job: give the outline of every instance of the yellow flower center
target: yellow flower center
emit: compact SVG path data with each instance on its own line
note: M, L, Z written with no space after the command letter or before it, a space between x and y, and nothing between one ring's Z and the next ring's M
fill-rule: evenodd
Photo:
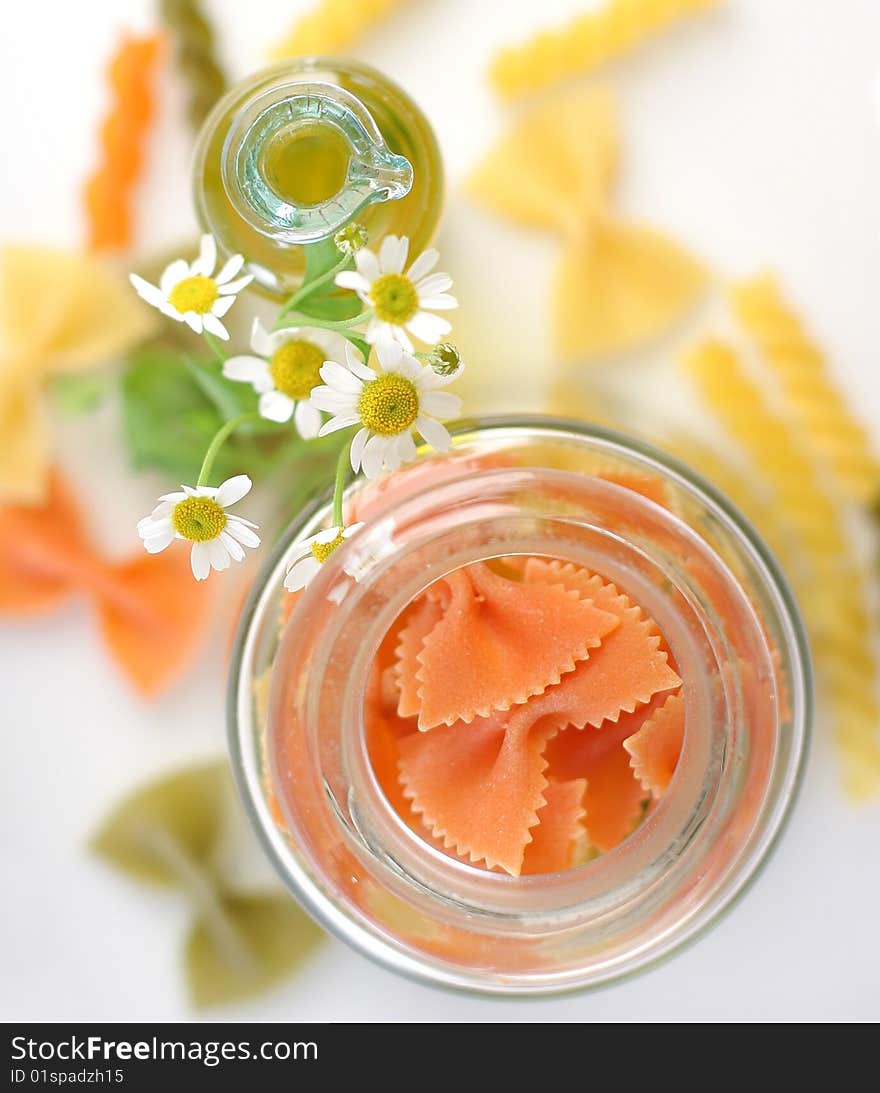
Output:
M180 313L194 312L201 315L209 313L219 294L217 284L212 278L201 275L195 275L184 279L173 288L169 295L169 303Z
M370 292L370 296L375 315L382 321L398 325L404 324L415 315L418 309L418 294L412 281L404 275L396 273L391 273L380 276L373 282Z
M417 389L412 381L395 373L387 373L365 384L357 406L361 421L371 432L384 436L395 436L413 425L419 413L419 398Z
M318 562L323 565L329 557L344 541L343 531L341 528L335 538L329 542L324 543L316 542L311 545L311 553Z
M294 400L308 397L314 387L321 383L320 370L324 362L324 354L318 346L306 340L294 339L283 344L274 353L269 364L270 373L276 389Z
M176 504L172 513L172 523L176 531L185 538L194 542L203 542L212 540L218 537L227 524L227 515L222 506L210 497L199 496L186 498Z

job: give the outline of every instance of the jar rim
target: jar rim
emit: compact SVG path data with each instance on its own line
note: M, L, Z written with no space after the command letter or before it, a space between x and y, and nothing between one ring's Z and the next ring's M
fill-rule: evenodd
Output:
M539 415L477 417L459 422L452 430L455 443L462 444L476 436L501 442L526 435L552 440L587 442L608 454L631 458L634 454L645 467L676 483L721 518L750 556L770 593L790 641L794 678L803 700L790 743L788 768L779 795L759 837L722 899L656 951L640 955L626 967L615 967L591 981L504 985L504 993L554 993L600 985L651 966L699 935L746 891L763 866L785 826L801 782L810 731L812 704L812 672L807 640L794 599L777 562L752 526L727 498L691 468L649 444L600 426ZM244 805L266 851L289 888L321 924L372 959L423 982L485 993L498 992L498 984L430 965L392 947L330 901L313 884L307 872L294 862L288 846L267 812L252 748L253 714L248 665L252 662L260 623L270 608L290 545L313 525L326 506L326 498L318 498L292 521L255 582L241 616L232 656L227 705L230 749L235 776Z

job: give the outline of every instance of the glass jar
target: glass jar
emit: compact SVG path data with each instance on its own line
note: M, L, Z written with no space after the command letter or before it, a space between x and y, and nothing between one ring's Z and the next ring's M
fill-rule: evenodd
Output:
M449 456L424 453L416 464L377 484L354 483L347 492L347 519L367 520L357 536L329 558L282 626L285 569L298 541L330 522L327 503L314 503L290 524L251 594L238 633L230 681L229 722L233 765L247 810L271 859L294 896L327 929L385 966L433 984L515 996L597 986L651 965L697 935L741 894L768 856L792 806L803 768L812 710L811 667L802 622L777 564L746 520L697 473L646 445L598 428L556 419L484 420L460 425ZM684 683L687 732L671 786L633 833L614 849L563 873L516 877L488 871L449 856L418 836L393 810L373 774L365 742L364 703L369 668L384 634L408 602L446 572L478 560L514 554L559 557L598 572L630 595L658 623ZM638 483L662 481L665 503Z
M194 161L194 194L198 218L204 230L213 234L225 254L244 253L256 287L275 298L285 298L301 284L305 263L304 246L325 238L356 216L375 240L389 233L409 236L413 255L427 247L436 229L443 198L443 167L433 130L418 105L395 83L367 65L347 59L312 57L275 65L234 86L215 106L199 134Z

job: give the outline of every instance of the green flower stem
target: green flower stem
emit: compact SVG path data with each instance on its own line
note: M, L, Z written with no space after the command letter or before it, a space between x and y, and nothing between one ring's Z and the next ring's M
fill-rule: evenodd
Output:
M232 419L223 424L213 438L204 458L196 485L201 486L206 485L216 456L225 441L237 428L243 424L261 419L258 412L249 412Z
M207 330L203 330L202 335L214 354L218 362L222 363L227 359L227 355L224 350L219 340Z
M322 274L309 281L303 283L297 291L284 303L279 312L279 319L295 308L304 300L314 293L317 289L335 278L338 273L351 267L352 260L350 255L343 255L337 263Z
M289 327L298 327L307 326L341 332L351 331L372 317L373 311L369 309L350 319L334 321L317 318L298 312L291 313L287 317L289 321L282 323L276 322L274 330L283 329Z
M354 433L352 433L347 442L343 444L338 457L335 477L333 501L333 524L337 527L343 527L343 497L345 482L350 461L350 451Z

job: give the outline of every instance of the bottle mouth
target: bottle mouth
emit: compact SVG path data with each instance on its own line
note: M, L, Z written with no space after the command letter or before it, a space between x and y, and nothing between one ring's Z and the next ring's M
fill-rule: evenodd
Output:
M407 158L390 152L371 113L355 95L332 83L316 80L306 83L296 81L273 86L250 102L231 125L224 144L222 170L223 183L233 207L255 230L279 243L296 247L327 238L373 203L401 199L411 191L414 171Z
M313 625L288 629L277 651L269 715L271 760L287 829L295 841L296 870L285 845L283 872L298 896L332 929L385 963L432 981L482 990L498 988L486 973L413 954L375 910L347 892L343 876L357 874L362 893L371 886L439 930L462 936L478 934L510 976L504 990L544 991L597 983L661 956L729 903L754 873L781 826L799 776L809 716L809 665L799 621L772 561L747 525L688 471L609 432L589 430L595 451L664 477L682 490L678 514L610 482L553 467L498 467L437 485L379 515L351 543L346 559L330 559L296 608ZM564 873L511 878L452 858L419 837L395 812L376 781L365 745L363 712L368 670L383 636L402 608L433 581L461 565L505 554L545 555L580 564L624 588L655 619L671 650L686 687L687 725L682 756L668 792L632 836L611 851ZM474 436L503 445L518 437L540 444L583 444L586 430L555 423L495 423L457 437L463 449ZM293 540L315 530L324 512L319 508L287 538L262 593L279 579ZM307 747L295 756L289 749L290 710L296 708ZM238 640L244 664L255 654L253 626ZM736 549L725 558L706 541L727 536ZM246 776L246 795L259 813L261 793ZM251 700L242 690L241 662L235 700L241 713ZM265 841L274 843L264 819L257 822ZM774 649L783 651L783 673L774 662ZM242 757L239 731L233 749Z

